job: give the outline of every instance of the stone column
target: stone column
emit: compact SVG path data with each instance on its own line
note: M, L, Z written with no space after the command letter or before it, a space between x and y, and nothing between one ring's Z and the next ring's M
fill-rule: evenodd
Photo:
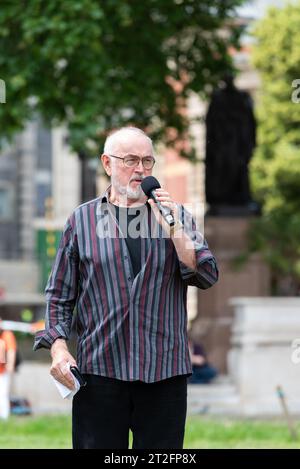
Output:
M35 179L37 155L37 122L29 122L23 132L17 137L18 165L18 210L21 252L23 260L32 260L35 255L35 234L33 229L33 225L35 216L36 200L36 190Z

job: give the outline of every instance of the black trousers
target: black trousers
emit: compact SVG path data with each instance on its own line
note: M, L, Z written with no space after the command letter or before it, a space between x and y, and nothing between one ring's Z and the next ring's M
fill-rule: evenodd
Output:
M133 449L181 449L183 445L187 403L187 379L186 375L169 378L165 380L153 383L146 383L139 381L130 382L94 375L84 375L88 384L73 397L72 419L73 427L72 433L74 449L92 448L105 449L128 449L130 428L133 434Z

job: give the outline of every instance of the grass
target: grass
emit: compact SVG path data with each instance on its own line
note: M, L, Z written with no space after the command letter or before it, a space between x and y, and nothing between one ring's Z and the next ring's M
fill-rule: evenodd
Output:
M70 416L60 415L58 416L21 417L13 416L7 421L0 421L0 449L53 449L58 448L60 449L72 447L71 436L71 420Z
M233 420L222 418L213 418L194 416L187 419L184 448L197 448L201 449L220 448L232 448L236 449L249 448L269 449L276 448L300 448L300 423L297 422L298 441L292 441L286 424L282 421ZM6 422L0 420L0 449L38 449L71 448L71 416L60 415L56 416L12 417Z
M269 449L296 448L300 448L300 423L295 421L297 434L298 436L297 441L293 441L286 424L282 421L271 420L267 421L251 420L237 420L209 418L203 418L194 416L188 419L186 427L185 438L185 448L214 449Z

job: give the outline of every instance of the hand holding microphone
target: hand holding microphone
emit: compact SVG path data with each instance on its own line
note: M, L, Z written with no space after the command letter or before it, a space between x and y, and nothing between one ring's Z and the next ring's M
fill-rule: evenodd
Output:
M162 189L157 179L152 176L147 176L149 177L144 178L141 184L141 187L146 196L148 197L148 201L154 213L157 220L166 231L172 234L178 229L183 227L179 220L179 216L177 204L173 201L168 192Z

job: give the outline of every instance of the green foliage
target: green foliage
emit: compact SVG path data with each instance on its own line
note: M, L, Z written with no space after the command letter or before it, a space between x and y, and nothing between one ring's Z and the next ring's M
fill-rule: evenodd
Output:
M21 129L27 119L38 113L51 125L65 124L69 132L70 144L75 151L96 152L103 141L107 130L131 123L148 129L154 138L167 138L166 128L176 128L178 137L186 131L189 122L178 106L191 90L204 95L208 92L208 85L215 85L225 68L231 67L231 61L227 52L229 45L238 45L238 29L228 25L228 37L218 34L225 21L233 17L235 8L246 0L228 0L224 3L217 0L122 0L74 0L70 1L52 0L32 0L3 2L0 11L0 73L7 85L7 104L0 106L0 121L2 137L8 138ZM181 80L183 85L180 91L173 88L172 82Z
M292 3L281 9L271 8L266 18L259 22L254 32L257 42L254 52L253 60L261 75L263 85L260 100L259 117L262 124L259 130L260 144L265 157L272 157L272 145L284 137L285 141L298 145L300 144L299 123L300 108L292 100L292 94L295 90L292 85L293 81L300 78L299 72L300 68L300 38L299 34L300 6L299 0Z
M258 110L259 127L258 132L258 148L251 164L252 185L255 198L263 205L263 215L261 219L254 222L250 235L250 247L252 251L260 250L273 269L275 283L275 293L299 294L300 290L300 153L300 135L299 131L300 115L300 105L292 101L292 96L296 91L292 82L300 77L300 37L298 32L300 20L300 3L296 2L281 9L272 8L266 17L256 26L255 35L257 42L254 53L254 63L261 75L262 87ZM279 278L289 279L289 290L280 291Z

